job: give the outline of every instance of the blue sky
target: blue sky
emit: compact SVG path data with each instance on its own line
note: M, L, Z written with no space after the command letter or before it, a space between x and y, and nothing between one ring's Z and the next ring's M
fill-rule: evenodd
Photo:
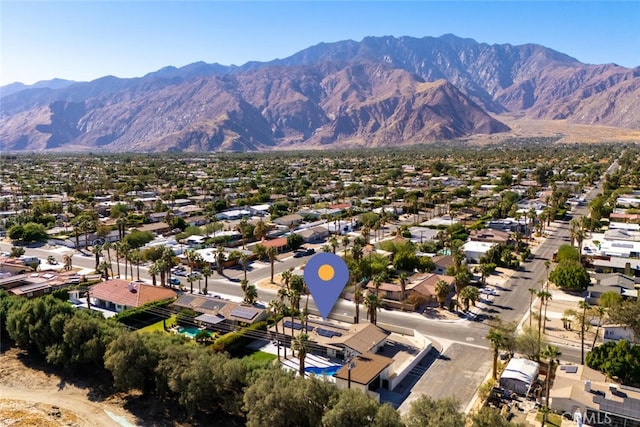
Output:
M84 81L107 75L122 77L136 77L169 65L181 66L198 61L239 65L251 60L266 61L287 56L318 43L385 35L421 37L450 33L488 43L537 43L565 53L587 63L616 63L630 68L640 65L640 1L496 1L492 2L476 1L304 1L158 1L46 1L0 0L0 85L18 81L28 84L56 77Z

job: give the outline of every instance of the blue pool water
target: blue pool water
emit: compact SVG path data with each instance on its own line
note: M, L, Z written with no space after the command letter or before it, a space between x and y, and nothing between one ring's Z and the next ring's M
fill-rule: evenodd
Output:
M178 327L178 332L184 335L194 338L200 331L198 328L194 327Z
M307 367L305 368L305 372L314 373L312 374L320 375L333 376L336 372L342 368L342 365L331 365L333 366L323 367Z

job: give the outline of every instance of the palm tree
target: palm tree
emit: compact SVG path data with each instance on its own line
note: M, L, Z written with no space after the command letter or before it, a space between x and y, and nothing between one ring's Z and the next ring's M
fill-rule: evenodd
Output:
M120 277L120 255L121 249L123 242L116 242L114 245L114 248L116 253L117 273L119 279Z
M137 280L140 280L140 273L139 269L140 265L143 260L142 254L140 250L137 248L132 251L131 255L132 265L132 267L135 262L136 268L136 276ZM133 276L133 271L132 273L132 278Z
M435 285L436 297L438 301L440 308L444 308L444 306L446 299L449 294L450 290L450 284L443 280L439 280Z
M479 297L479 292L477 287L473 286L468 286L461 290L460 296L464 299L463 300L465 308L465 312L469 310L469 305L470 303L474 306Z
M401 289L401 299L403 302L406 298L406 287L408 280L408 276L406 272L402 272L399 276L400 285Z
M598 317L598 321L595 334L594 337L591 348L593 349L595 347L598 337L599 333L599 329L601 328L603 321L603 319L606 313L606 308L602 306L596 306L592 308L592 312Z
M545 291L547 295L544 299L544 307L543 326L543 332L546 331L547 310L549 301L552 300L552 294L547 291Z
M542 354L544 358L548 359L548 369L545 381L545 407L549 407L549 394L551 378L555 370L555 364L558 358L561 354L556 346L547 345ZM542 425L544 426L546 422L547 418L547 410L543 415Z
M334 236L332 236L329 241L329 243L332 249L332 253L335 254L336 252L336 250L339 244L337 238Z
M97 244L92 247L92 251L95 256L95 268L97 271L99 264L100 266L100 257L102 253L103 248L101 244Z
M205 284L204 291L204 295L208 295L208 278L212 276L213 272L210 267L209 265L205 265L201 270L201 274L204 278Z
M125 263L124 264L124 279L127 280L127 267L131 248L127 242L121 242L120 245L120 253L124 259Z
M105 280L109 280L109 264L105 261L103 261L98 267L95 271L99 272L104 275Z
M263 220L259 220L256 224L253 233L254 237L259 241L260 241L266 237L268 230L266 225Z
M310 342L308 334L306 332L302 332L296 336L292 343L292 351L298 351L299 367L299 375L303 377L305 376L305 359L308 352L310 348Z
M160 272L157 262L156 264L155 262L149 267L148 272L152 279L152 282L153 286L157 286L157 282L156 277Z
M377 312L382 306L380 298L376 294L369 292L367 292L364 298L364 304L367 309L367 313L368 319L374 326L377 322Z
M536 296L540 299L540 303L538 316L538 358L539 360L539 355L541 351L541 346L542 324L542 318L543 312L542 314L543 307L547 298L551 298L551 294L548 292L543 290L539 290Z
M199 280L199 274L189 274L187 278L188 283L189 281L190 287L190 293L193 294L193 283L198 280Z
M217 273L221 275L223 274L223 270L224 268L223 264L226 259L225 251L223 246L219 245L217 250L216 257L216 261Z
M350 238L346 235L342 237L342 242L344 249L344 259L345 257L346 259L348 246L350 242Z
M499 353L500 349L505 348L507 341L503 331L496 328L491 328L488 333L486 337L491 343L493 348L493 368L492 373L494 379L497 379L497 368Z
M362 290L359 285L356 285L356 288L354 293L355 315L354 323L357 324L359 323L359 313L360 303L362 302L363 294Z
M113 244L109 242L105 242L103 245L103 249L107 252L107 257L110 268L112 278L113 276L113 268L111 255L110 251L113 246Z
M530 294L530 302L529 321L529 326L531 329L532 325L532 318L533 302L534 296L537 296L538 290L534 288L528 288L528 290Z
M281 360L280 353L280 342L278 329L279 317L282 311L282 305L281 301L274 299L269 302L268 307L268 311L274 322L277 350L277 358L279 362Z
M274 264L278 254L277 250L274 246L270 246L267 250L267 255L269 259L270 263L270 283L274 284Z
M589 303L585 301L580 301L578 307L582 309L582 313L580 321L581 323L580 335L581 339L581 364L584 365L584 343L585 333L588 326L587 317L587 312L591 307Z
M63 256L64 268L66 271L70 271L72 268L72 257L73 255L66 254Z
M239 261L242 267L244 276L244 280L247 280L247 269L249 262L249 256L245 254L244 254L240 257Z
M376 295L377 297L379 294L379 289L383 281L383 277L381 275L377 275L373 277L373 284L375 289Z
M254 284L250 284L245 286L244 297L244 302L248 303L249 304L253 304L257 301L258 297L258 293L257 288Z

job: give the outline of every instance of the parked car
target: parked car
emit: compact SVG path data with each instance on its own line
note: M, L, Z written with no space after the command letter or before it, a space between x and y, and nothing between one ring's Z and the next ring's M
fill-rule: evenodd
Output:
M295 257L293 258L298 258L311 255L315 253L315 249L311 248L306 248L302 247L295 251L293 256Z
M181 283L179 279L174 277L169 280L169 284L172 286L179 286Z

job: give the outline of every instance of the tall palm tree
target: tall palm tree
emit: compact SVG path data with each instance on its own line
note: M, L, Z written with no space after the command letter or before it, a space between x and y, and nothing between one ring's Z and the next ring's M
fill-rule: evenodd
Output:
M270 246L267 250L267 255L269 259L270 263L270 283L274 284L274 265L275 261L277 258L277 250L274 246Z
M461 290L460 297L463 298L465 311L469 311L469 305L470 303L474 306L479 297L479 292L477 287L473 286L468 286Z
M548 360L548 369L545 381L545 407L549 407L549 395L551 378L554 373L555 369L555 364L558 358L561 354L557 347L549 345L547 345L542 354L543 357ZM543 413L543 418L542 425L544 426L546 422L547 416L548 411Z
M492 345L493 349L493 367L492 374L494 379L497 379L497 368L499 353L500 349L504 348L507 344L507 340L503 332L499 329L495 328L491 328L488 333L486 337Z
M124 265L124 280L127 280L127 271L128 261L130 257L130 254L131 248L128 243L123 241L120 246L120 252L125 262ZM133 279L133 274L132 277Z
M72 255L66 254L63 257L64 268L66 271L70 271L72 268Z
M362 290L359 285L356 285L356 287L354 293L355 315L354 323L357 324L359 323L360 302L361 303L363 298L363 294Z
M401 300L405 302L406 296L406 287L408 280L408 276L406 272L402 272L399 276L400 285L401 289Z
M208 278L212 276L213 272L209 265L205 265L201 270L201 274L204 278L205 285L204 288L204 295L208 295Z
M306 332L302 332L296 336L292 343L292 351L298 351L299 369L299 374L301 377L305 377L305 359L308 352L310 348L311 343L308 335Z
M538 360L541 350L542 326L543 308L545 304L546 300L551 298L551 294L548 292L543 290L539 290L536 296L540 299L540 303L538 317L539 315L538 322Z
M100 258L102 253L103 247L101 244L97 244L92 247L92 251L95 256L95 269L97 269L100 264Z
M154 287L157 285L157 281L156 277L160 272L157 262L156 264L155 262L149 266L148 272L152 279L152 283Z
M135 264L136 268L136 276L137 280L140 280L140 272L139 268L141 263L142 263L143 259L140 249L136 248L134 250L133 248L131 255L132 265ZM133 271L132 273L132 278L133 276Z
M275 332L276 336L277 354L277 358L279 362L281 360L280 353L280 342L278 328L279 318L281 311L282 313L281 301L277 300L278 299L274 299L269 302L268 307L268 311L270 315L274 322Z
M103 249L107 252L107 257L110 269L111 275L113 278L113 267L111 255L110 251L113 247L113 244L109 242L105 242L103 245Z
M337 238L334 236L332 236L329 241L330 245L332 249L332 253L335 254L338 246L339 244Z
M117 273L119 279L120 277L120 265L121 249L123 242L119 242L121 241L114 243L114 248L116 253Z
M347 254L348 246L350 242L350 238L346 235L342 237L342 242L344 249L344 258L348 257L347 256Z
M581 327L580 331L581 343L581 364L584 365L584 352L585 354L584 348L585 332L588 327L587 316L587 312L591 307L589 303L585 301L580 301L578 307L582 309L582 313L580 317Z
M100 274L104 275L105 280L109 280L109 264L105 261L104 261L100 263L100 264L96 270L96 271L102 273Z
M367 309L367 313L368 319L374 326L377 322L377 312L382 306L380 298L376 294L369 292L367 292L364 298L364 304Z
M189 274L187 278L188 283L189 281L190 287L190 293L193 294L193 283L198 280L198 275Z
M379 289L383 281L383 279L381 275L375 275L373 278L373 283L375 290L376 296L379 296Z
M247 280L247 268L250 260L248 255L244 254L240 257L239 261L243 270L244 278L244 280Z
M257 287L253 284L248 284L245 286L244 295L244 302L248 304L254 304L258 298L258 294Z
M603 321L603 319L606 314L606 308L602 306L598 305L598 306L593 306L592 311L594 314L598 319L596 330L592 344L591 348L593 349L595 347L598 337L600 328L601 328Z
M537 296L538 290L539 289L533 288L529 288L528 290L530 294L530 302L529 321L529 326L531 329L532 325L532 318L533 304L534 296Z

